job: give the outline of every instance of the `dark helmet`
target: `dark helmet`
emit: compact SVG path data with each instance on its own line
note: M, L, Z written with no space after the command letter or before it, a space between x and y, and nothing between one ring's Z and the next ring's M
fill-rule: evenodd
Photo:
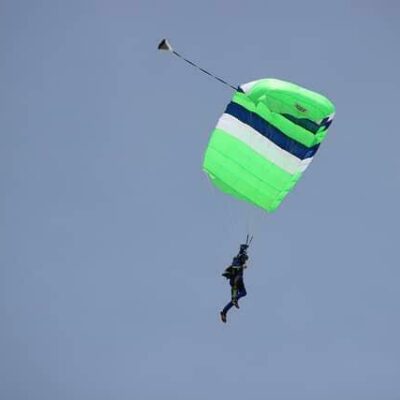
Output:
M246 249L247 250L249 246L246 244L241 244L240 247L240 253L246 253Z

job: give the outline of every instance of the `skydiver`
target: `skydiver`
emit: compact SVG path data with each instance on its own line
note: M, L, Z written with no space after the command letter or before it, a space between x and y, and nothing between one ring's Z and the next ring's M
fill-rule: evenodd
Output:
M244 284L243 277L244 269L248 268L247 267L247 261L248 259L247 250L249 246L246 242L246 244L240 244L240 249L238 255L233 258L231 265L227 267L222 275L223 276L228 279L231 287L231 300L223 309L220 313L220 315L222 322L226 323L227 312L234 306L239 309L240 308L238 302L239 299L247 295L247 292Z

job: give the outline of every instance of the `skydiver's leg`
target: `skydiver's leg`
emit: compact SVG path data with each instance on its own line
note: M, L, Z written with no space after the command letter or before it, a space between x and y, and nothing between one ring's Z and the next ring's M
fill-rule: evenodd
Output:
M223 308L222 312L223 314L227 314L227 313L233 306L234 305L232 301L231 301Z
M232 301L236 301L237 300L238 292L238 288L236 282L232 285L231 292L231 297Z
M220 313L220 315L222 322L226 323L227 319L227 314L228 312L233 306L234 305L232 301L230 301L223 309Z
M230 283L231 285L231 299L234 300L232 301L237 300L238 292L239 287L241 278L239 276L235 276Z
M247 295L247 293L246 289L244 285L243 279L240 277L235 283L235 295L236 296L232 297L232 301L236 308L240 308L238 302L239 299Z
M245 292L243 280L241 276L236 276L232 284L232 288L231 297L233 305L237 308L239 308L238 301L238 299L246 295L246 290ZM243 292L243 288L244 290L244 295Z
M243 279L241 279L238 284L238 289L237 300L239 300L241 298L246 296L247 294L247 292L244 284Z
M226 322L226 316L229 310L233 307L234 304L231 300L223 309L220 313L221 319L225 324ZM234 283L232 279L230 282L231 287L232 287L231 291L233 294L234 287Z

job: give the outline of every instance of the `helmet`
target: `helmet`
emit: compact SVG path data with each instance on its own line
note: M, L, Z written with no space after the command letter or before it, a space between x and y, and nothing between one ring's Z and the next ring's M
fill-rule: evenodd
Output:
M240 247L240 253L245 253L249 246L246 244L241 244Z

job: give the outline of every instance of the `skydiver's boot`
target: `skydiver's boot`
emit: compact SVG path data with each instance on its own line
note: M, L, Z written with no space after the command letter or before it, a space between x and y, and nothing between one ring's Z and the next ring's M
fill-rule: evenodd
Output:
M225 314L222 310L220 313L220 317L222 322L225 323L227 322L226 313Z

